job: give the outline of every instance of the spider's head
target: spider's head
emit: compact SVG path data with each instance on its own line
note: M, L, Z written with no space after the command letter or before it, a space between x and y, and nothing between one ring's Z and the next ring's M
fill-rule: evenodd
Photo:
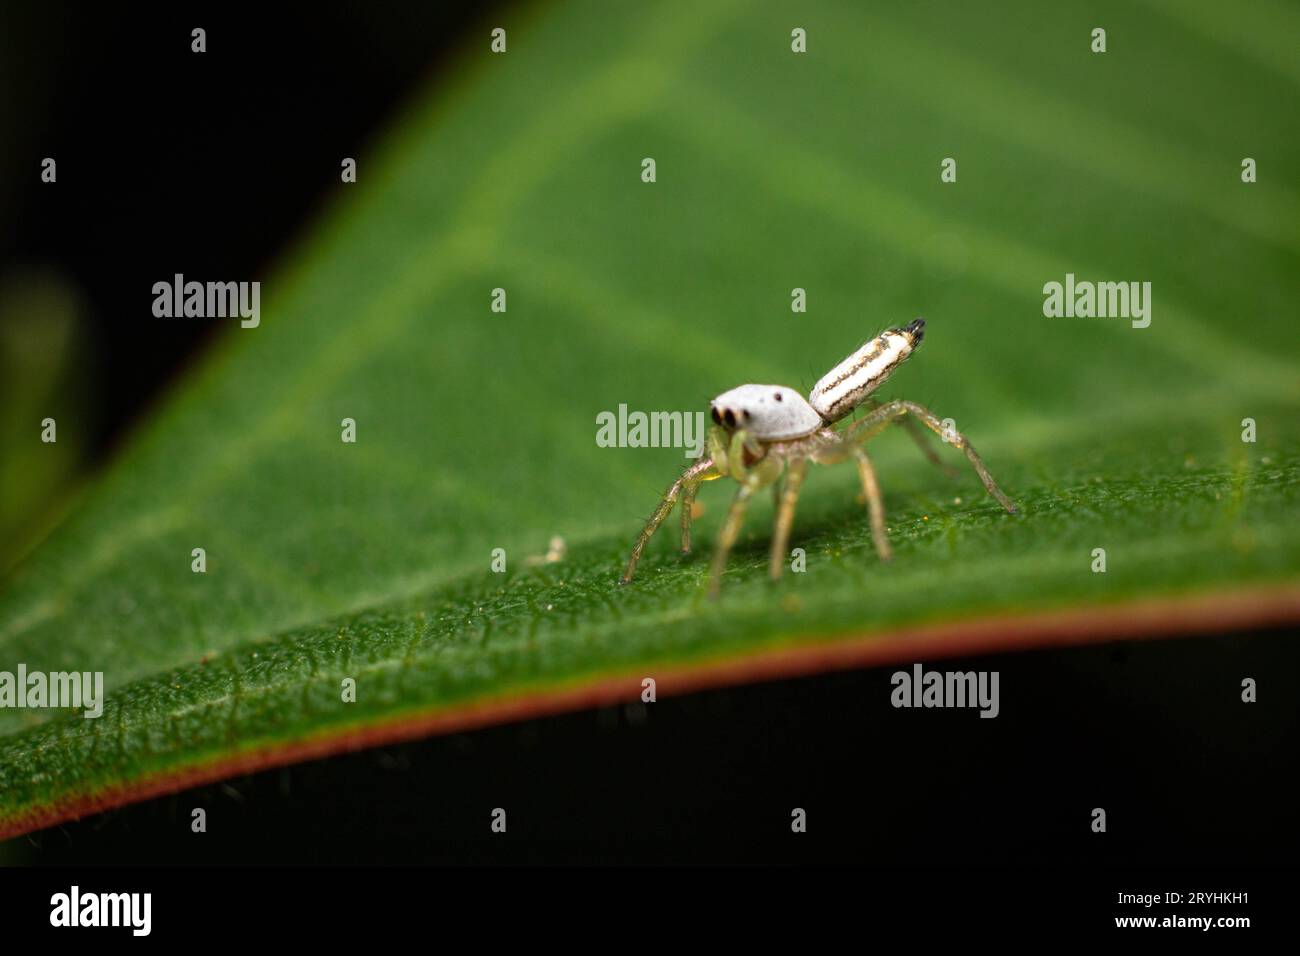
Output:
M749 384L722 393L711 402L711 416L714 422L728 431L744 429L757 439L770 441L797 438L811 433L823 425L821 417L798 392L785 386Z

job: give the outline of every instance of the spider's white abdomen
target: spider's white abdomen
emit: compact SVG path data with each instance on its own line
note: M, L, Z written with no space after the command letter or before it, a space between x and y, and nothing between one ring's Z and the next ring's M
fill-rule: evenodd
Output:
M809 396L809 403L826 422L833 423L846 415L863 402L914 350L923 339L924 319L917 319L906 327L886 330L846 358L817 382Z
M714 422L730 428L743 428L759 440L780 440L800 437L810 434L824 425L822 418L803 396L793 389L777 385L746 384L723 393L711 401L711 412Z

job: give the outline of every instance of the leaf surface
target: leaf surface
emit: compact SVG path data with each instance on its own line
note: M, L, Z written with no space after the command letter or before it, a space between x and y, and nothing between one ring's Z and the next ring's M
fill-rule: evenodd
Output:
M1294 117L1300 73L1270 37L1296 35L1296 12L1272 7L1248 33L1214 3L1139 6L1110 13L1110 52L1090 54L1088 21L1026 3L997 19L975 6L912 4L884 12L830 2L788 15L775 7L679 3L626 6L563 2L511 23L507 55L474 49L453 78L413 106L316 228L264 283L262 326L230 332L86 493L68 518L6 577L0 592L0 669L104 671L108 699L99 720L51 710L0 709L0 834L202 780L370 742L633 696L645 676L674 675L677 688L844 665L831 648L890 647L878 660L908 658L900 633L972 634L967 651L999 646L997 631L1052 634L1060 615L1088 611L1074 636L1120 633L1135 601L1181 628L1193 620L1294 619L1300 558L1297 321L1300 202ZM924 346L882 393L925 403L967 433L1023 513L1003 515L952 449L955 480L930 467L897 429L873 441L896 559L885 567L874 558L852 467L812 471L791 543L806 550L807 572L766 581L771 506L755 505L716 604L704 600L708 553L731 493L718 481L701 490L696 556L677 557L674 518L654 541L632 586L615 583L640 523L687 460L680 448L598 448L596 415L609 410L701 412L715 393L751 380L806 388L870 335L922 314L929 320ZM1044 316L1042 287L1070 273L1080 280L1151 282L1152 322ZM568 545L563 561L531 564L557 535ZM791 27L808 29L808 54L790 53ZM1242 157L1259 161L1259 183L1240 182ZM958 160L957 183L940 183L942 158ZM792 289L807 289L808 312L790 311ZM357 443L340 441L341 419L356 419ZM207 573L190 572L194 547L207 550ZM508 573L490 572L494 548L506 550ZM507 312L489 310L494 288L507 290ZM641 182L643 158L656 159L657 182ZM341 701L344 678L357 681L356 703ZM1255 419L1258 441L1242 442L1244 418ZM1096 548L1106 549L1107 573L1092 573Z

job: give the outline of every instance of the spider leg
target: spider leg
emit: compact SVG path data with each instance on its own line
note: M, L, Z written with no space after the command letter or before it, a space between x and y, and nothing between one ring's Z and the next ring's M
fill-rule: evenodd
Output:
M783 572L788 542L800 489L806 473L808 459L800 458L792 458L787 464L787 476L784 482L784 488L774 484L774 491L777 495L776 517L771 548L769 574L772 579L779 579Z
M754 449L753 440L743 430L730 437L721 428L713 428L708 435L708 444L715 474L686 481L682 489L681 506L681 554L689 554L692 546L691 531L693 519L692 506L701 481L732 474L740 481L748 477L750 471L744 464L744 450L747 445Z
M758 482L750 480L740 484L727 515L717 541L710 574L709 597L714 600L720 595L721 579L730 552L739 534L748 501L758 486Z
M681 537L680 550L682 554L689 554L691 550L691 533L693 517L693 507L697 491L701 482L697 480L686 482L682 491L680 509L680 519Z
M879 558L883 561L891 561L892 551L886 531L882 496L873 463L861 445L854 445L853 454L856 459L865 497L867 501L872 539Z
M725 519L716 544L710 573L709 598L715 599L720 595L721 577L725 569L728 557L738 537L749 500L758 489L774 483L779 479L785 466L782 460L772 457L767 457L752 467L746 469L745 477L741 480L730 509Z
M913 418L904 416L895 420L899 425L907 431L922 454L931 464L937 467L950 477L956 477L957 471L942 460L936 451L930 444L922 429ZM880 408L880 402L873 397L868 400L872 409Z
M668 490L653 513L647 521L635 544L620 583L625 584L631 580L635 572L637 564L646 545L664 519L668 516L679 497L687 486L693 486L689 496L694 497L694 489L700 482L716 475L708 475L714 464L711 458L702 458L687 468ZM689 543L689 521L683 517L683 532L685 542ZM689 514L689 503L685 511Z
M979 456L964 435L958 432L945 430L942 421L931 411L913 402L902 400L895 400L884 404L872 411L843 433L843 441L859 443L878 433L891 421L901 419L910 414L941 437L962 450L991 496L995 498L1009 513L1017 513L1016 505L1001 491Z

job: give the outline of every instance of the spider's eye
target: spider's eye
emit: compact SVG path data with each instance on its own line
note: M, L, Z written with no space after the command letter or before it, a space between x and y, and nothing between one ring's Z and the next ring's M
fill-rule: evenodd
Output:
M777 392L778 393L774 393L774 400L778 402L783 401L783 397L781 393Z
M734 427L736 424L736 419L732 409L727 409L723 415L725 422L728 427Z
M715 424L721 425L722 423L721 415L716 407L711 407L711 417Z

